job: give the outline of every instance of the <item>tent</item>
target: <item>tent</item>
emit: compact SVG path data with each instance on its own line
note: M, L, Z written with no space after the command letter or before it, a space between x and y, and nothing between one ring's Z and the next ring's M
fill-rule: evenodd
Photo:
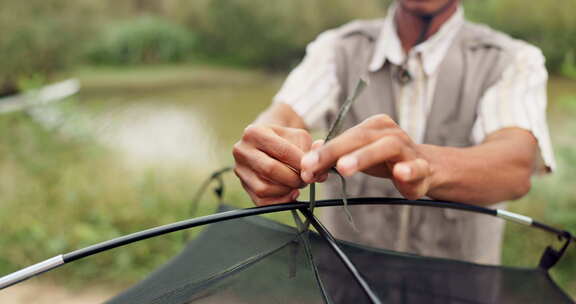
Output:
M222 205L218 213L150 229L125 236L52 258L0 279L0 290L41 273L104 251L172 232L199 226L207 226L181 253L141 282L111 299L109 303L353 303L449 303L574 303L555 283L548 272L562 256L574 238L571 234L518 214L457 203L425 200L410 200L386 198L356 198L347 200L350 205L368 204L393 206L404 205L453 209L498 217L556 234L565 243L559 250L547 247L538 266L533 268L521 268L482 265L454 260L427 257L367 247L334 239L310 211L308 202L302 202L234 210ZM306 230L304 224L295 218L297 228L275 222L258 215L279 212L294 212L298 210L318 232ZM342 200L326 200L316 202L317 207L342 206Z
M241 217L210 226L184 249L182 253L146 279L112 299L109 303L521 303L571 303L570 299L559 289L549 276L544 261L538 268L528 269L482 265L445 259L425 257L366 247L333 239L330 235L305 207L300 205L300 210L311 222L318 232L307 235L299 230L258 216ZM365 198L349 200L349 204L366 204L434 206L452 208L470 211L469 205L423 201L409 201ZM321 207L336 205L337 201L321 201L316 204ZM232 211L220 215L233 216L243 211ZM298 205L274 207L275 211ZM259 212L261 208L249 209L248 213ZM488 215L485 210L477 210Z

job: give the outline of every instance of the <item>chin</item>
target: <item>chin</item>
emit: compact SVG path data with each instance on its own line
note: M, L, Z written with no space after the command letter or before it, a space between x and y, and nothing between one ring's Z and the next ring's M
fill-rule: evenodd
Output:
M450 1L451 0L400 0L400 4L404 7L403 8L416 14L420 14L424 15L433 13Z

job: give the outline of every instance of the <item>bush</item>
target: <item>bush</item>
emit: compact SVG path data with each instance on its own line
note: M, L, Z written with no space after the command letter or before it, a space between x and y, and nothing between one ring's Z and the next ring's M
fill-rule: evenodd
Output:
M203 53L220 60L224 58L229 62L276 68L286 68L297 62L304 52L305 47L318 33L354 19L381 17L385 15L385 8L390 1L386 0L367 0L359 2L344 0L318 0L314 1L302 0L281 1L257 0L197 0L193 2L182 0L170 0L163 9L166 15L182 22L199 33ZM570 52L576 53L576 45L573 41L576 36L576 18L572 18L576 11L575 0L555 2L546 1L500 0L485 0L483 1L463 1L469 19L487 24L511 35L539 46L546 56L548 68L556 73L565 70L562 66Z
M67 69L77 61L80 49L93 29L95 13L95 9L89 1L80 0L76 1L58 0L29 0L25 1L9 0L3 0L0 12L0 53L3 57L0 61L0 96L15 93L18 89L18 82L23 79L38 75L48 80L57 72Z
M555 72L561 72L563 63L569 54L576 52L576 45L575 41L576 33L576 19L574 15L576 11L576 1L572 0L558 1L488 0L483 1L465 1L467 16L471 19L488 24L495 28L536 45L541 48L546 58L548 68Z
M214 31L206 32L202 40L208 54L213 53L228 57L237 62L243 64L274 67L282 64L279 62L300 55L301 46L295 40L295 35L291 34L290 25L284 22L274 13L259 14L243 1L213 0L209 14Z
M93 45L88 51L88 58L92 63L101 64L121 65L161 63L177 62L186 59L190 54L196 41L195 36L183 27L172 23L166 20L156 17L144 16L146 17L138 17L128 21L111 25L105 28L100 38L95 41Z
M6 274L49 257L153 226L180 220L187 215L192 186L199 183L188 169L173 171L156 169L131 171L116 156L113 152L101 146L91 136L77 137L59 130L46 130L26 113L10 113L0 116L0 200L2 208L0 215L0 246L2 250L0 257L0 273ZM79 284L90 287L89 281L110 284L125 284L136 281L179 252L182 244L182 236L176 233L141 243L112 253L96 256L87 263L78 263L56 273L42 276L46 279L60 279L59 284ZM72 122L81 114L71 101L45 107L67 107L66 124L76 131L78 126ZM203 213L212 211L213 207L209 203L201 205Z
M556 149L559 168L557 172L550 176L537 180L529 196L518 202L514 202L511 206L512 210L535 218L541 221L571 232L576 232L576 206L575 191L572 182L576 176L576 170L573 165L576 160L576 153L573 146L557 145ZM559 248L561 244L547 234L530 230L518 225L508 224L503 253L504 264L523 267L528 265L532 266L537 262L545 247L549 245ZM552 269L552 276L561 286L573 296L576 296L576 248L570 246L560 263Z
M534 179L532 189L529 194L518 202L514 202L509 205L511 210L528 216L558 228L564 229L573 233L576 232L576 189L573 184L576 177L576 147L573 140L573 135L576 130L576 123L571 119L576 113L576 95L566 95L553 102L556 108L553 112L554 123L550 124L552 137L557 163L557 169L553 174ZM562 244L548 234L510 223L507 228L504 244L503 259L505 265L520 266L534 265L539 259L545 247L550 244L557 248ZM565 256L552 270L552 276L571 296L576 297L576 248L573 242Z
M572 79L576 80L576 59L575 52L571 50L565 55L565 56L564 60L561 66L561 74Z
M258 0L206 0L195 2L182 10L190 12L188 16L175 16L199 32L201 41L200 50L211 57L231 63L271 68L276 69L289 67L297 61L304 54L305 46L321 32L356 18L374 17L383 14L381 1L367 1L360 4L348 1L320 0L311 2L306 0L280 1Z

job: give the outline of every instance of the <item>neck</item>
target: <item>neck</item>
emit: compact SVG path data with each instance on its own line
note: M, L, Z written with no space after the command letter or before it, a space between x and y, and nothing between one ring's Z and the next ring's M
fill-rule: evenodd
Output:
M404 52L407 53L417 44L423 30L427 27L429 27L424 35L424 40L435 34L441 27L457 10L459 1L452 1L447 8L432 18L430 24L426 26L426 21L421 17L409 11L401 5L398 6L395 15L395 22L397 30L397 33L401 42Z

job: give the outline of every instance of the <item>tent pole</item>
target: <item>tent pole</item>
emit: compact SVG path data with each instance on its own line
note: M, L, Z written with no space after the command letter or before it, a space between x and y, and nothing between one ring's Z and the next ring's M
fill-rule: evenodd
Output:
M105 251L143 240L170 233L217 222L250 216L301 209L309 206L308 202L293 202L295 203L282 204L234 210L181 221L145 230L116 238L61 255L64 264L71 262ZM524 224L556 235L562 238L569 238L576 242L576 238L566 231L549 226L537 221L508 212L504 212L477 206L453 202L424 200L409 200L397 198L356 198L348 200L350 205L399 205L422 206L453 209L494 216L498 216L506 220ZM342 199L326 200L317 202L317 207L343 206ZM49 268L39 272L32 272L32 276L27 276L20 281L53 269ZM4 281L19 271L0 278L0 283ZM0 290L10 286L0 285ZM43 262L30 267L41 265ZM44 262L53 261L49 259Z
M298 229L300 241L304 244L304 248L306 256L311 267L317 284L320 290L324 304L332 304L332 302L328 295L327 295L325 287L317 267L312 253L312 249L309 241L309 237L310 231L301 220L296 210L291 210L296 225Z
M44 272L49 271L58 267L64 264L63 255L59 255L41 262L30 266L8 275L0 278L0 290L6 288L40 274Z
M318 232L328 243L332 249L336 254L352 275L363 291L373 304L381 304L382 302L375 293L365 280L360 274L356 267L350 260L337 243L335 239L330 233L314 216L309 210L305 208L301 208L300 211L310 222L315 228Z

